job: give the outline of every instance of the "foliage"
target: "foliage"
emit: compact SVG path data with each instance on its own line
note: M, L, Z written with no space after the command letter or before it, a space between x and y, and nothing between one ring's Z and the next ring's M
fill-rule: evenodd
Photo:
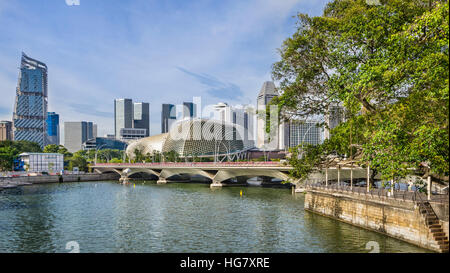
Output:
M272 101L281 107L284 118L300 117L305 118L317 115L326 115L333 104L345 106L348 120L333 130L331 138L318 148L306 150L301 164L316 164L317 153L322 152L321 157L332 153L342 157L357 153L362 154L362 162L367 163L385 179L396 179L405 176L411 167L423 171L423 167L430 168L431 173L448 178L449 166L448 162L449 150L448 128L449 118L448 19L449 7L447 1L394 0L382 1L382 5L369 5L363 0L336 0L327 4L322 16L313 17L303 14L298 14L298 28L296 33L285 41L280 51L282 59L273 65L273 77L279 81L283 95ZM298 159L294 155L291 160L299 169L293 174L302 178L311 167L300 167ZM354 145L350 152L350 136Z
M26 141L20 140L22 141L14 141L6 140L0 142L0 170L4 171L8 171L12 170L13 166L13 160L20 154L25 152L34 153L38 153L43 152L38 143Z
M73 154L69 152L67 148L66 148L62 145L51 144L46 146L45 145L43 152L46 153L57 153L65 155L63 156L66 157L71 157L72 155Z
M291 156L289 159L290 164L294 167L290 172L290 176L297 178L301 181L305 180L315 167L317 165L321 162L322 158L322 146L316 146L307 144L303 146L303 151L297 147L290 150Z

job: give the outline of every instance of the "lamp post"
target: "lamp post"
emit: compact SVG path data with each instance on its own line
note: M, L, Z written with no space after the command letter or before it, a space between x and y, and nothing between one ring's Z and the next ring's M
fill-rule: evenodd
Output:
M108 144L104 144L102 145L97 148L96 147L95 158L94 164L96 165L97 161L97 156L98 150L99 150L104 146Z
M122 163L125 163L126 155L126 151L128 144L127 142L124 147L122 158Z
M304 139L306 135L309 131L314 125L315 124L311 124L308 128L307 130L302 137L301 142L302 143L301 148L301 157L303 157L304 149L303 151Z

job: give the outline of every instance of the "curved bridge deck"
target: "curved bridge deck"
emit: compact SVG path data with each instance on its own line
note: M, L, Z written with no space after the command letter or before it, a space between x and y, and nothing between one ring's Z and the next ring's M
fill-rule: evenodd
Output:
M242 177L247 178L259 176L274 177L285 181L289 180L289 171L293 168L286 164L278 162L223 162L219 163L207 162L169 163L98 163L91 168L101 173L114 171L121 175L121 181L127 182L131 175L138 173L147 173L158 177L158 183L167 183L167 179L172 176L181 174L200 175L213 180L211 187L218 187L222 186L222 182L232 178L237 178Z

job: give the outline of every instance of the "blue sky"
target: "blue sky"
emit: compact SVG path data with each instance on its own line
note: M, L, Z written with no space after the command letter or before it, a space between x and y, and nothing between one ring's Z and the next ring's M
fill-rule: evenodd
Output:
M264 81L271 80L271 65L279 59L277 50L285 39L295 31L295 16L298 12L320 15L327 0L248 0L244 1L208 0L132 0L80 0L80 6L68 6L65 0L0 0L0 120L11 120L21 52L46 63L49 69L49 111L60 113L60 122L85 120L98 123L100 137L113 131L113 98L129 98L150 103L151 119L151 134L160 133L160 112L162 103L180 104L184 101L192 101L193 96L201 96L203 106L223 101L232 104L255 104L257 94Z

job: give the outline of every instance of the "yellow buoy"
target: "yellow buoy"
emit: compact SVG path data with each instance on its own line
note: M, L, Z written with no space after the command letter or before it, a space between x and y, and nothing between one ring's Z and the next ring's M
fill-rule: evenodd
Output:
M240 195L242 198L243 193L241 189L240 191Z
M135 183L133 187L135 188Z

